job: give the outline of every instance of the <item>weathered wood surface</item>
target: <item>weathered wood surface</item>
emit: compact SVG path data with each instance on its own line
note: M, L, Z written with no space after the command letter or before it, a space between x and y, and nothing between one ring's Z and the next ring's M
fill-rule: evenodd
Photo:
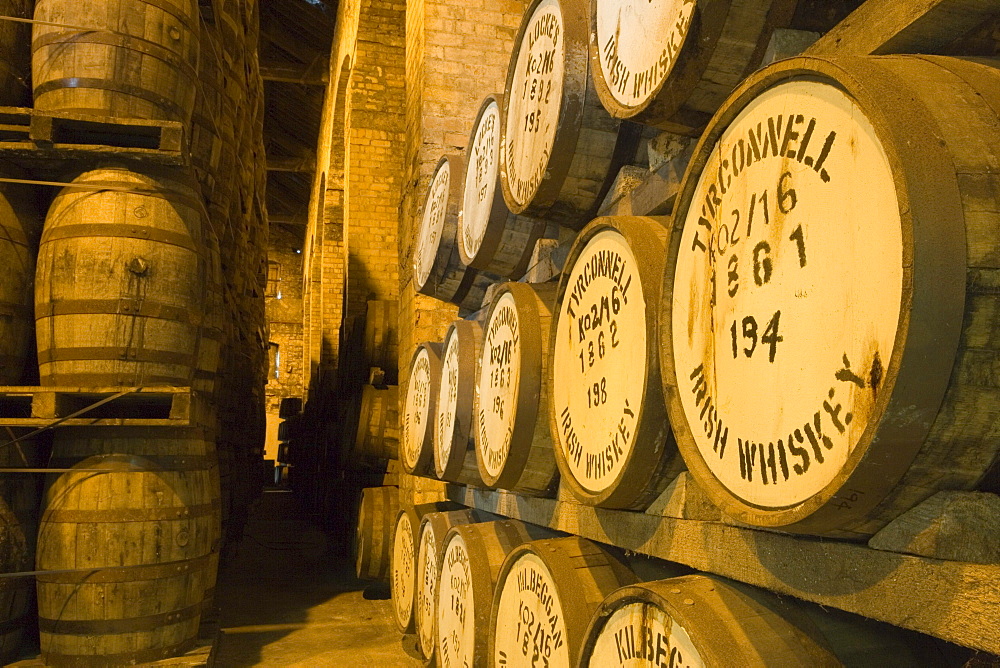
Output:
M180 427L203 425L213 415L208 396L189 387L66 387L0 386L0 427L40 427L107 426Z
M901 53L932 53L952 43L958 38L990 18L1000 14L1000 7L992 0L912 0L905 2L894 0L868 0L805 51L805 55L830 56L850 56Z
M688 148L675 157L669 160L647 175L644 181L619 198L607 203L600 211L600 215L613 216L634 215L638 216L655 215L665 215L672 212L674 203L694 147L693 142Z
M646 513L601 509L555 499L533 499L506 491L476 490L456 485L447 486L450 499L505 516L575 534L629 550L684 564L690 567L938 637L968 647L993 653L1000 651L1000 566L945 561L875 550L861 544L795 536L713 522L662 517Z

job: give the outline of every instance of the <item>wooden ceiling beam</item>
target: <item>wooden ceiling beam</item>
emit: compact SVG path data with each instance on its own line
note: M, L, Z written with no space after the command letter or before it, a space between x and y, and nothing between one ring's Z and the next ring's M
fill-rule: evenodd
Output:
M314 86L325 86L328 82L328 59L323 57L317 57L312 63L306 64L275 62L265 62L260 64L260 72L263 80Z

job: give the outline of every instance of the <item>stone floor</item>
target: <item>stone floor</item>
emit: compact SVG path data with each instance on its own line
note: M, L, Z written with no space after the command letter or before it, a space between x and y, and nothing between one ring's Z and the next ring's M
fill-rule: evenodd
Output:
M220 574L219 595L221 637L216 650L215 665L220 667L241 666L309 667L424 666L416 653L413 636L403 637L394 626L388 588L357 580L348 559L330 556L338 552L328 537L309 522L290 493L268 489L254 512L235 560Z

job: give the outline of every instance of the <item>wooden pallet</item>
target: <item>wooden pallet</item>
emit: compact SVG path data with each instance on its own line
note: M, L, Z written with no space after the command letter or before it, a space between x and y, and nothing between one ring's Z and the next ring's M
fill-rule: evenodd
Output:
M0 158L12 160L57 160L113 157L174 165L188 164L187 136L183 124L173 121L159 121L106 117L66 112L54 113L19 107L0 107Z
M863 544L778 533L740 526L725 520L691 482L685 473L645 512L608 510L578 504L562 491L556 499L532 498L501 490L490 490L447 484L448 499L497 514L560 530L621 548L678 563L794 597L873 618L985 652L1000 654L1000 563L980 563L944 559L882 549ZM970 544L982 536L969 535ZM990 525L982 531L996 531Z
M189 387L94 388L13 386L1 386L0 391L0 427L134 426L143 427L183 427L204 424L207 400ZM84 410L106 399L112 399L90 410Z

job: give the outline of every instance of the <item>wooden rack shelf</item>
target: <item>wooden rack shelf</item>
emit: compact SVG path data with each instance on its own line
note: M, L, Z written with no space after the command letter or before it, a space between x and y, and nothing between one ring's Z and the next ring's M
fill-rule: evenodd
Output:
M172 165L184 165L188 163L187 137L182 123L171 121L156 121L95 116L68 112L53 113L18 107L0 107L0 157L14 162L96 158L118 158Z
M942 560L874 549L864 544L770 532L716 521L662 516L665 508L679 505L673 500L663 500L646 512L607 510L582 505L561 496L557 499L528 497L501 490L490 490L447 484L447 497L455 502L681 564L791 596L873 618L982 651L1000 654L1000 564L984 564Z
M207 399L189 387L89 388L16 386L0 386L0 427L95 426L172 427L196 426L201 425ZM124 393L91 410L84 410L96 403Z

